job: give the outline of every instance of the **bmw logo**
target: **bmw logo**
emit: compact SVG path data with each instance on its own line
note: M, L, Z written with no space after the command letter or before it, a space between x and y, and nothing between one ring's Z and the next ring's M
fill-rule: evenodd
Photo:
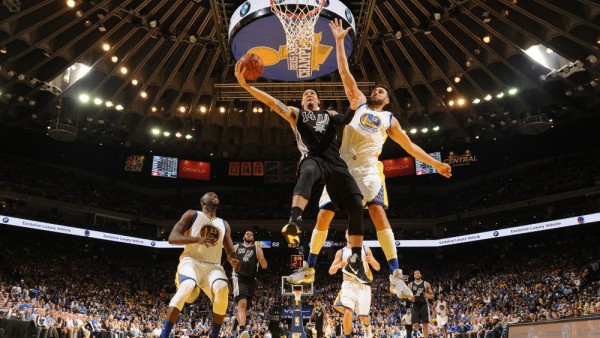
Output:
M84 233L85 236L88 237L90 236L90 230L85 230Z
M400 247L400 243L402 243L398 240L395 241L395 246L398 247Z
M240 10L240 16L244 16L247 15L251 7L251 3L248 1L242 5L242 6Z
M499 232L498 231L494 231L493 234L494 237L498 237L499 236Z
M323 247L327 247L327 248L332 246L332 242L330 241L326 241L323 245Z
M150 245L151 243L151 247L152 245L153 247L157 244L156 243L155 241L151 241Z
M9 222L9 218L7 217L5 217L2 219L3 223L8 223Z
M585 220L583 216L579 216L577 219L577 221L580 225L581 224L585 223Z
M352 24L353 20L353 16L351 12L348 8L346 8L345 13L348 23Z
M279 242L272 242L272 247L279 247Z

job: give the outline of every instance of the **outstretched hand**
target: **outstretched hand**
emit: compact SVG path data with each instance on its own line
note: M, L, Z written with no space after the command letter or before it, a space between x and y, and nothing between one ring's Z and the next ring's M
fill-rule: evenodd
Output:
M235 258L231 258L230 257L229 262L235 272L239 272L241 265L239 260Z
M244 76L246 69L244 65L241 61L238 61L235 66L235 76L240 84L240 85L245 86L247 83L245 76Z
M350 108L355 111L358 107L360 102L361 96L360 97L361 92L356 89L345 89L345 91L346 95L350 102Z
M441 175L447 178L451 178L452 176L451 170L452 172L452 170L450 165L446 163L441 163L434 169Z
M330 21L329 25L336 40L342 40L347 35L349 31L352 27L350 25L348 28L344 29L342 24L342 20L338 18L335 19L331 21Z

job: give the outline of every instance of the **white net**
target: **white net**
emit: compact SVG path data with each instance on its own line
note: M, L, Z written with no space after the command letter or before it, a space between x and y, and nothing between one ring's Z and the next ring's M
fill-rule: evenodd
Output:
M283 27L286 34L286 42L289 52L293 53L297 51L301 48L308 48L316 46L314 35L314 28L320 13L324 6L326 0L271 0L271 9L278 17Z

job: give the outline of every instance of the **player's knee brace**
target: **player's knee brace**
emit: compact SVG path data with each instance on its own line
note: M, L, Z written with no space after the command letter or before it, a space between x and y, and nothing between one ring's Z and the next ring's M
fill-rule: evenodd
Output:
M182 282L181 282L177 291L171 300L169 306L175 307L181 311L186 301L194 291L196 285L195 281L191 279L188 279Z
M308 200L310 197L312 188L318 177L319 176L317 164L313 161L311 161L302 164L299 177L294 189L294 195L299 195Z
M227 310L228 302L229 287L227 282L223 280L216 280L212 286L212 291L214 296L213 301L213 313L221 315L225 315Z
M361 236L364 234L363 217L362 195L353 194L346 197L344 202L347 207L348 213L349 222L348 233L350 235L357 235Z

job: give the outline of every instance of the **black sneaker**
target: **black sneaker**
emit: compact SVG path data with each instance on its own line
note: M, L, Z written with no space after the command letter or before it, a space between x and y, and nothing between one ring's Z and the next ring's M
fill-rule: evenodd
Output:
M302 218L296 218L298 219L288 221L290 222L284 226L281 231L288 244L294 245L298 245L300 242L300 237L299 237L301 232Z
M357 254L353 254L348 260L348 264L344 268L342 271L345 274L352 277L357 281L363 284L371 284L372 280L367 276L365 271L363 262L361 258Z

